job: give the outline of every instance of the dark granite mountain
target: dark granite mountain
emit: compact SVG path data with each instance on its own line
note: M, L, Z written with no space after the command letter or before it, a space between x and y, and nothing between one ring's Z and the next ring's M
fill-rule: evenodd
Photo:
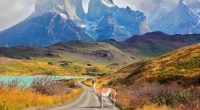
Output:
M99 41L113 39L120 41L124 40L128 38L133 35L142 34L148 32L148 27L146 23L146 18L142 12L136 11L130 9L129 7L125 8L120 8L114 4L112 0L91 0L88 9L88 13L85 13L83 9L82 0L36 0L35 10L32 15L20 23L4 31L0 32L0 46L17 46L21 45L21 46L25 45L30 46L34 45L41 46L47 46L53 44L57 42L65 41L86 41L91 40L95 41L95 40Z

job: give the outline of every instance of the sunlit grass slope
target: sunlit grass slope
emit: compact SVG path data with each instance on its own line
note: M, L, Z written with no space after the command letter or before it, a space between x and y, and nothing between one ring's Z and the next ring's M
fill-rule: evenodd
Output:
M167 110L199 110L200 98L200 87L199 89L200 81L200 44L185 47L174 51L160 57L132 64L120 70L113 75L114 78L110 85L118 91L117 98L117 102L119 106L123 109L128 110Z
M127 83L129 81L134 82L142 80L156 80L161 82L165 82L170 81L177 80L181 83L187 84L192 83L199 83L200 75L200 44L195 44L197 45L194 45L176 50L158 58L152 59L148 61L141 62L130 65L120 70L115 74L123 76L123 73L128 73L126 74L126 79Z

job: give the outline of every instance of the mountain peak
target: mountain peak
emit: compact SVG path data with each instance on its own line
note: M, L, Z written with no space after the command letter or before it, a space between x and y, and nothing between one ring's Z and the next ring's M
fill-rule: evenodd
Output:
M109 0L110 3L114 4L113 1L114 0Z
M36 0L35 8L35 12L33 14L34 18L36 16L44 15L43 14L51 12L58 14L62 17L66 19L70 19L73 20L78 23L83 24L80 22L82 22L81 18L84 18L85 14L82 4L82 0Z
M85 14L82 3L82 0L62 0L64 1L65 11L68 15L70 19L71 19L77 22L78 20L78 22L83 21L80 19L84 18Z
M132 11L130 7L128 5L126 8L127 11Z
M179 3L183 3L184 1L185 0L180 0Z
M115 6L113 2L113 0L102 0L102 3L107 6L110 7L114 7Z
M183 1L185 0L180 0L178 4L178 7L187 8L187 4Z
M90 0L89 4L88 11L87 15L88 19L94 21L101 18L106 14L109 13L113 13L114 10L117 10L115 9L117 6L115 4L114 5L112 0Z
M54 8L55 10L55 8L61 10L65 11L64 10L65 8L64 4L64 0L36 0L35 7L35 12L39 13L37 14L42 14L49 11Z
M121 8L115 5L112 0L90 0L88 9L88 13L86 14L83 9L83 0L36 0L35 10L31 16L25 20L13 27L0 33L0 46L5 44L10 46L19 45L40 45L45 46L54 43L62 41L87 40L105 40L114 39L118 41L121 41L126 39L132 35L140 34L144 32L145 34L148 26L147 27L146 18L142 12L131 10L129 6L126 10L126 8ZM31 42L33 39L41 41L35 42ZM4 40L1 40L1 36L4 36ZM29 38L29 41L25 40ZM20 29L22 31L17 31Z
M58 8L64 10L64 6L65 8L64 3L65 0L36 0L35 7L35 11L44 11L45 9L45 11L50 9L53 8Z

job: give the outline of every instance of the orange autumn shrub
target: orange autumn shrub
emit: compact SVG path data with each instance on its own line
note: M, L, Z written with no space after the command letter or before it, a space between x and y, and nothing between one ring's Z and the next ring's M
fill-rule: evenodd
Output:
M33 91L28 89L23 90L21 89L14 88L12 89L7 89L3 91L1 91L0 96L0 110L18 110L31 107L44 106L46 106L58 104L63 104L73 100L76 97L82 92L82 89L80 88L75 89L71 91L71 92L67 94L53 95L52 96L39 93Z

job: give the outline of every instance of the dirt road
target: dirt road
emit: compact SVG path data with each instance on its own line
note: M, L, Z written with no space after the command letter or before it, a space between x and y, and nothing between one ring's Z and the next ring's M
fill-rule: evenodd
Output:
M80 97L73 102L67 105L61 106L56 107L47 109L48 110L119 110L119 108L115 107L116 108L112 109L112 103L108 98L104 98L104 107L105 108L101 109L100 104L100 102L97 96L92 89L86 86L81 83L77 83L85 90L80 96Z

